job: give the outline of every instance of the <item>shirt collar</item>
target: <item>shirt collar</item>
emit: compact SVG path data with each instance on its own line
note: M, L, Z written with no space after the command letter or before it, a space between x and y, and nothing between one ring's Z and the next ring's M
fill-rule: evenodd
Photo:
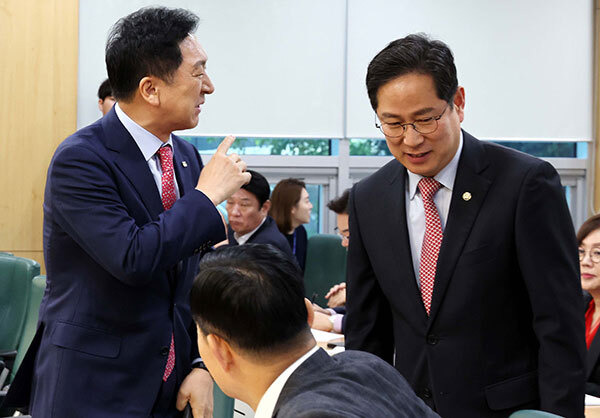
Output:
M118 101L114 107L117 116L126 129L133 138L144 157L147 162L152 158L163 145L169 144L171 146L174 154L174 146L172 139L172 135L169 136L169 139L166 144L162 142L159 138L142 127L129 117L120 107Z
M272 415L280 394L288 379L298 367L319 349L317 344L300 358L299 358L286 369L276 378L263 395L256 409L255 418L270 418Z
M240 236L234 230L234 237L237 242L241 245L245 244L250 237L263 225L266 220L266 215L256 228L249 232L245 234Z
M442 186L452 191L457 171L459 161L463 145L463 134L461 129L460 134L459 145L455 154L452 159L434 178L441 183ZM409 199L411 200L415 197L420 179L424 177L418 174L413 173L407 170L408 176L408 181Z

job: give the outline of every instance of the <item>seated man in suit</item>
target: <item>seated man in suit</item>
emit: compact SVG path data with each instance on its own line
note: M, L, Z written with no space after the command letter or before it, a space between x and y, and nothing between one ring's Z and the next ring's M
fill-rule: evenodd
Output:
M313 306L315 310L315 317L313 323L313 328L330 332L343 333L345 329L345 315L346 311L345 307L346 299L346 283L342 282L333 286L325 296L328 301L328 309L324 309L315 304ZM335 230L341 239L341 244L344 248L348 248L349 240L348 215L347 208L350 189L346 189L340 196L331 200L327 205L329 209L336 213L336 221L337 225Z
M242 245L248 243L270 244L284 252L291 255L291 249L285 237L279 230L273 218L268 215L271 203L269 199L270 195L270 187L266 178L258 172L251 170L246 171L251 174L250 182L237 191L227 200L226 207L229 222L228 231L229 245Z
M191 297L192 314L198 326L198 346L203 359L214 379L225 393L249 404L256 412L255 418L276 417L437 417L414 393L402 376L392 367L371 354L349 350L332 357L317 346L309 327L312 317L312 305L305 299L302 273L291 258L269 246L253 244L245 247L224 247L206 255L200 263L200 273L192 286Z

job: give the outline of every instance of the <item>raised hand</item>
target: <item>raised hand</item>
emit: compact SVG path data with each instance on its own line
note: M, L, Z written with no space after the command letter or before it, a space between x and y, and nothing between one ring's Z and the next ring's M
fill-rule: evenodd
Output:
M249 182L251 178L251 174L246 172L246 163L235 153L227 155L229 149L235 140L234 136L227 136L220 144L215 153L203 169L198 180L196 189L201 191L216 205L227 199L243 185Z

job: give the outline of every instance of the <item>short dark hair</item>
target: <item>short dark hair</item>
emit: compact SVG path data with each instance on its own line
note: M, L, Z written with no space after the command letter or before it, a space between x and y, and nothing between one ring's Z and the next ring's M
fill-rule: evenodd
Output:
M179 43L196 30L199 19L194 13L184 9L174 9L163 7L147 7L139 10L119 20L111 29L106 46L105 57L108 74L113 91L113 95L116 99L126 101L131 99L141 79L146 76L152 75L169 82L182 61L182 56Z
M299 340L311 334L307 321L308 314L304 301L304 289L302 273L291 258L271 245L261 244L246 244L242 246L232 246L222 247L204 256L199 266L199 272L193 284L191 292L191 309L194 320L205 335L216 334L245 351L257 354L262 353L282 353L295 346Z
M301 197L302 191L306 186L302 180L295 178L288 178L280 181L275 187L271 195L271 206L269 214L273 217L280 231L284 234L288 234L292 227L292 221L291 210L299 201Z
M112 88L109 80L107 77L107 79L103 81L99 87L98 92L98 98L103 101L106 97L114 95L112 93Z
M581 245L582 242L588 235L596 230L600 229L600 213L587 219L581 226L578 231L576 236L578 245Z
M348 213L347 209L349 198L350 189L346 189L342 194L342 195L338 197L331 200L327 205L328 208L337 214L346 214Z
M432 77L435 85L438 98L450 103L458 87L458 83L452 50L440 40L431 40L426 34L412 34L403 38L393 41L377 54L369 64L366 79L367 89L372 108L376 110L378 106L377 93L384 84L405 74L414 73L428 75Z
M240 187L243 189L253 194L259 201L259 210L268 199L269 201L270 193L270 187L268 182L266 178L261 174L255 171L251 170L245 170L251 174L251 180L246 184Z

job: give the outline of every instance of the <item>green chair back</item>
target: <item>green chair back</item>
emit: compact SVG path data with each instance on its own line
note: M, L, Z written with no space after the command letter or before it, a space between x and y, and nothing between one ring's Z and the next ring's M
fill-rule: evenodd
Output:
M213 409L213 418L232 418L234 413L234 399L225 395L215 382L213 389L213 398L214 402Z
M25 320L28 305L32 279L40 273L40 265L33 260L5 254L0 254L0 351L10 351L17 350Z
M310 237L308 241L304 280L306 297L321 306L326 307L327 302L324 296L332 286L346 280L346 262L347 252L345 248L341 246L341 240L337 235L323 234L318 234Z
M520 410L516 411L509 416L509 418L561 418L561 416L551 413L543 411L537 410Z
M15 360L14 366L11 372L11 382L14 377L35 335L37 328L39 309L46 285L46 275L40 275L33 278L24 326L18 346L17 354Z

